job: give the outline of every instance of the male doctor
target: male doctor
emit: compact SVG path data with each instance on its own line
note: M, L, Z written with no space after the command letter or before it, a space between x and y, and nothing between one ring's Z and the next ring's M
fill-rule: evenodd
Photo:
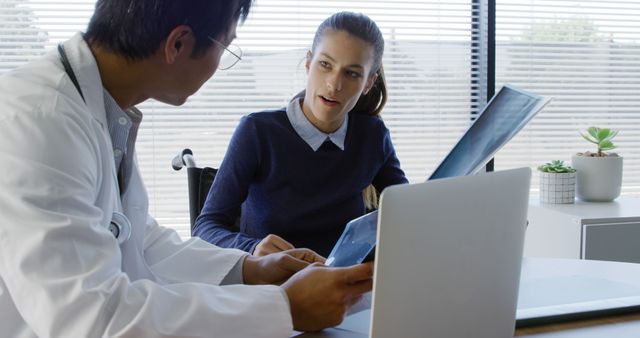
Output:
M0 287L0 337L67 337L289 337L293 330L317 330L340 323L346 310L365 292L371 290L372 266L368 264L344 269L331 269L318 264L322 259L309 250L297 249L257 259L240 251L217 248L195 238L182 243L175 232L161 227L148 214L148 201L135 160L134 145L142 114L133 106L150 98L179 106L213 75L228 44L235 38L235 26L247 16L253 0L98 0L86 33L75 36L44 57L0 77Z

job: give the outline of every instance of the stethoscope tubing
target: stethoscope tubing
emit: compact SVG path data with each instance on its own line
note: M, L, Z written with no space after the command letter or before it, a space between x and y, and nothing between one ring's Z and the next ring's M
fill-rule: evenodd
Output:
M122 213L117 211L112 213L112 218L110 222L108 230L112 233L117 240L119 245L121 245L130 239L131 233L131 224L128 218ZM58 43L58 51L60 56L60 60L67 74L85 103L86 103L84 96L74 72L70 64L62 43Z

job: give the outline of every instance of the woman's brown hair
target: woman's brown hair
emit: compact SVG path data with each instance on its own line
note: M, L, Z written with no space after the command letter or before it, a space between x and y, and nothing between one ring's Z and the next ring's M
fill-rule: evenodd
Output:
M354 107L349 113L364 114L379 117L379 116L387 101L387 93L386 82L382 64L382 60L384 49L384 39L381 32L376 23L364 14L351 12L339 12L331 16L322 22L318 28L315 34L311 50L312 54L328 30L335 31L343 31L364 41L373 47L374 57L372 69L372 73L377 75L375 82L369 91L365 94L361 95ZM369 185L362 192L365 206L367 210L372 210L377 208L379 194L373 185ZM305 97L305 90L294 96L293 100Z
M387 101L387 93L386 82L382 65L382 60L384 49L384 39L381 32L376 23L367 16L361 13L347 12L339 12L329 17L320 24L315 34L311 50L312 55L328 30L335 31L343 31L364 41L373 47L374 57L372 69L372 74L377 74L377 78L372 87L366 94L361 95L359 99L350 113L364 114L378 117ZM293 99L297 99L305 96L305 90L295 95Z
M367 16L361 13L345 12L339 12L326 19L317 29L312 46L312 54L327 30L338 31L345 31L351 35L359 38L372 46L374 53L374 59L372 70L377 76L372 88L365 94L361 95L355 106L349 113L364 114L374 116L379 116L387 101L387 91L385 78L382 64L382 60L384 49L384 39L382 34L376 23ZM367 210L371 210L376 209L378 205L378 193L373 185L370 185L362 191L364 203Z

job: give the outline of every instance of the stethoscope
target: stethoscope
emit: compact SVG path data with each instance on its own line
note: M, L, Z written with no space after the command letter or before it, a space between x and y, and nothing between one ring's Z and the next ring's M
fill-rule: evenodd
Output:
M117 240L119 245L121 245L127 241L131 236L131 224L128 218L121 212L116 211L112 213L112 217L108 229L114 236ZM74 72L69 62L63 46L61 42L58 46L58 50L63 67L85 103L86 102Z
M108 230L112 233L117 240L120 245L130 239L131 233L131 224L128 218L122 213L117 211L112 213L112 218L110 222Z

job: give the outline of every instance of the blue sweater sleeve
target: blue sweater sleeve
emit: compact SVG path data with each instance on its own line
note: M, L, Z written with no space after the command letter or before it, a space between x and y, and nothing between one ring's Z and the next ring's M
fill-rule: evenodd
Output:
M233 228L236 221L239 217L242 203L246 199L250 183L257 170L260 159L259 145L255 125L252 121L250 116L245 116L241 120L233 135L222 163L217 173L202 210L194 225L192 235L197 236L206 241L221 247L235 248L252 253L255 247L261 240L260 238L252 238L241 232L236 232Z
M383 142L382 146L384 159L384 163L374 178L372 183L377 190L381 192L388 186L408 183L408 181L403 170L401 169L399 160L398 160L391 138L389 130L383 125Z

